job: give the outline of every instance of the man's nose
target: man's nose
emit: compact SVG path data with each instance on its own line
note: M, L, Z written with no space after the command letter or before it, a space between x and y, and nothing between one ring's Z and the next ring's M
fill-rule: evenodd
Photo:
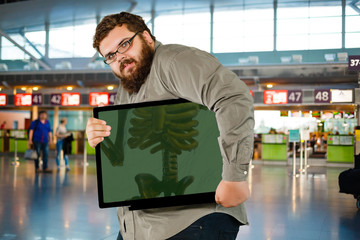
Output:
M120 62L125 58L125 55L122 53L118 52L116 53L117 55L117 61Z

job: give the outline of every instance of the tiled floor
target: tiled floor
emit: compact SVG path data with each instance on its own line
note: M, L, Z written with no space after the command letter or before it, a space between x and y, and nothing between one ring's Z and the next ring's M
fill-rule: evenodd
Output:
M94 159L89 159L89 165L84 169L81 156L71 158L71 170L68 174L63 169L59 172L35 174L33 162L20 159L20 167L11 166L12 156L3 154L0 157L0 239L40 239L53 240L57 239L88 240L101 240L116 239L118 227L115 209L98 209L95 164ZM292 168L282 165L269 165L255 164L249 179L252 195L247 204L250 226L241 227L237 239L264 240L296 240L301 239L316 240L351 240L360 239L360 212L356 207L356 202L352 195L338 193L338 174L349 167L310 167L306 173L297 178L291 177ZM50 161L53 167L55 161Z

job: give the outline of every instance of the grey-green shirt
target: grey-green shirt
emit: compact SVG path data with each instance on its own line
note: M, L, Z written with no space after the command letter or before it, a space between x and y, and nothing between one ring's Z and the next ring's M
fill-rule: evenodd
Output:
M149 75L137 94L129 94L120 86L117 93L115 104L123 104L182 98L205 106L215 113L220 133L218 140L223 162L222 179L228 181L246 181L248 172L249 162L252 156L254 119L253 114L253 101L248 88L234 73L220 64L217 59L208 53L198 49L175 44L163 45L156 40L155 45L155 54ZM244 204L231 208L226 208L214 203L208 204L130 211L125 207L118 208L117 213L122 235L124 240L137 239L143 240L148 239L160 240L168 238L183 230L193 222L206 215L215 212L224 212L234 217L244 224L248 224Z

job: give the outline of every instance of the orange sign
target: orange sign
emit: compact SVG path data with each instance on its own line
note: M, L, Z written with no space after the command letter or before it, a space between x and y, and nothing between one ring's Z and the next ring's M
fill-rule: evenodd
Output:
M264 93L264 104L287 104L288 102L288 90L265 90Z
M15 106L31 106L32 104L32 94L28 93L24 93L22 94L15 94Z
M6 94L0 94L0 106L6 106L7 102Z
M93 106L97 106L101 103L108 105L109 103L109 93L105 92L93 92L89 93L89 105Z
M61 105L64 106L79 106L80 104L80 93L61 93Z

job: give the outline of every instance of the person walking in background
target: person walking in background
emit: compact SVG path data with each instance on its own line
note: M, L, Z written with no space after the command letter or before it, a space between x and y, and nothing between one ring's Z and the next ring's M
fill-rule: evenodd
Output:
M49 121L48 120L48 115L46 111L40 111L39 113L39 117L38 119L33 121L30 126L28 143L31 147L33 145L37 153L38 157L35 161L35 169L36 173L40 172L39 165L39 161L41 151L42 153L42 157L43 165L42 163L43 172L50 172L52 171L48 169L48 159L49 147L49 143L52 139L52 133Z
M66 118L62 118L60 121L60 125L57 127L56 132L57 141L56 144L56 149L57 153L56 158L57 169L59 172L60 168L60 162L61 150L63 149L64 139L70 135L70 133L68 133L66 128L67 120ZM63 157L65 162L66 170L67 171L69 171L70 170L68 158L67 154L64 151L63 153Z

